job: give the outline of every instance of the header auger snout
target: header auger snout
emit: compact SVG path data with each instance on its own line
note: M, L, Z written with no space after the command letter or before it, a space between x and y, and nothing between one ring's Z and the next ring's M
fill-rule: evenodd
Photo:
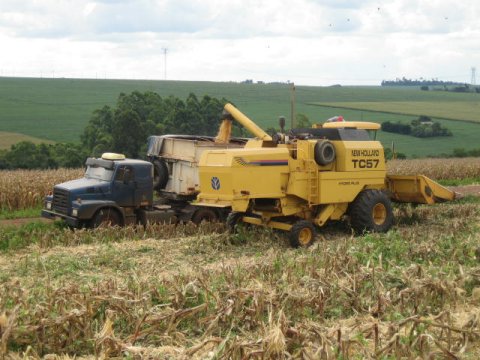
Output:
M267 141L272 141L272 137L269 135L244 114L234 106L228 102L224 107L222 115L222 123L220 127L219 132L216 138L216 143L228 143L230 138L231 132L232 121L235 120L242 125L253 135L260 140Z

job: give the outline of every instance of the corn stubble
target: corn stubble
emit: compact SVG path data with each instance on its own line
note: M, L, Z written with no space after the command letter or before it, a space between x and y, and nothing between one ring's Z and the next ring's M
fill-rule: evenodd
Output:
M480 254L476 251L480 241L478 204L468 203L416 208L404 207L395 209L398 225L389 234L353 236L343 227L325 228L314 247L294 251L278 233L263 230L243 231L234 236L225 235L223 225L171 227L159 225L146 230L131 228L94 231L63 231L63 240L46 241L46 235L43 241L0 257L0 354L7 359L41 358L57 359L102 358L194 359L303 359L477 358L480 353ZM106 239L102 244L91 240L96 237Z

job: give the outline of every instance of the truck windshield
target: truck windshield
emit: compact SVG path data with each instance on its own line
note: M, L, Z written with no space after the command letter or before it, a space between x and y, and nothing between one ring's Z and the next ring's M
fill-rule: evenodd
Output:
M97 166L88 166L85 173L85 178L92 179L96 179L104 181L111 181L113 174L113 170L107 169L103 167Z

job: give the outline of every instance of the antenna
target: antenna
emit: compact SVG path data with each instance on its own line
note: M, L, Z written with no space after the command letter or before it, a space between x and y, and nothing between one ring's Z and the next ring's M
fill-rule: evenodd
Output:
M168 79L167 78L167 56L168 48L162 48L162 49L164 56L164 80Z
M471 69L471 83L472 85L476 85L476 69L477 68L473 67Z

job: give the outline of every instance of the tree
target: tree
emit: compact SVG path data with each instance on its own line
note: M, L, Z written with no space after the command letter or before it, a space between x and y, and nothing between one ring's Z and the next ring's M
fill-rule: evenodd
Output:
M311 128L312 125L309 119L305 114L299 113L300 114L296 114L296 127L299 128Z
M117 151L131 157L140 157L148 136L153 135L160 135L169 133L180 134L216 135L225 99L217 99L205 95L200 101L195 94L190 93L185 101L173 96L162 98L157 93L151 92L142 93L135 91L130 94L120 94L116 105L113 109L107 106L94 111L90 120L81 137L82 143L91 155L98 156L107 151ZM238 126L234 126L233 134L243 134L238 130Z

